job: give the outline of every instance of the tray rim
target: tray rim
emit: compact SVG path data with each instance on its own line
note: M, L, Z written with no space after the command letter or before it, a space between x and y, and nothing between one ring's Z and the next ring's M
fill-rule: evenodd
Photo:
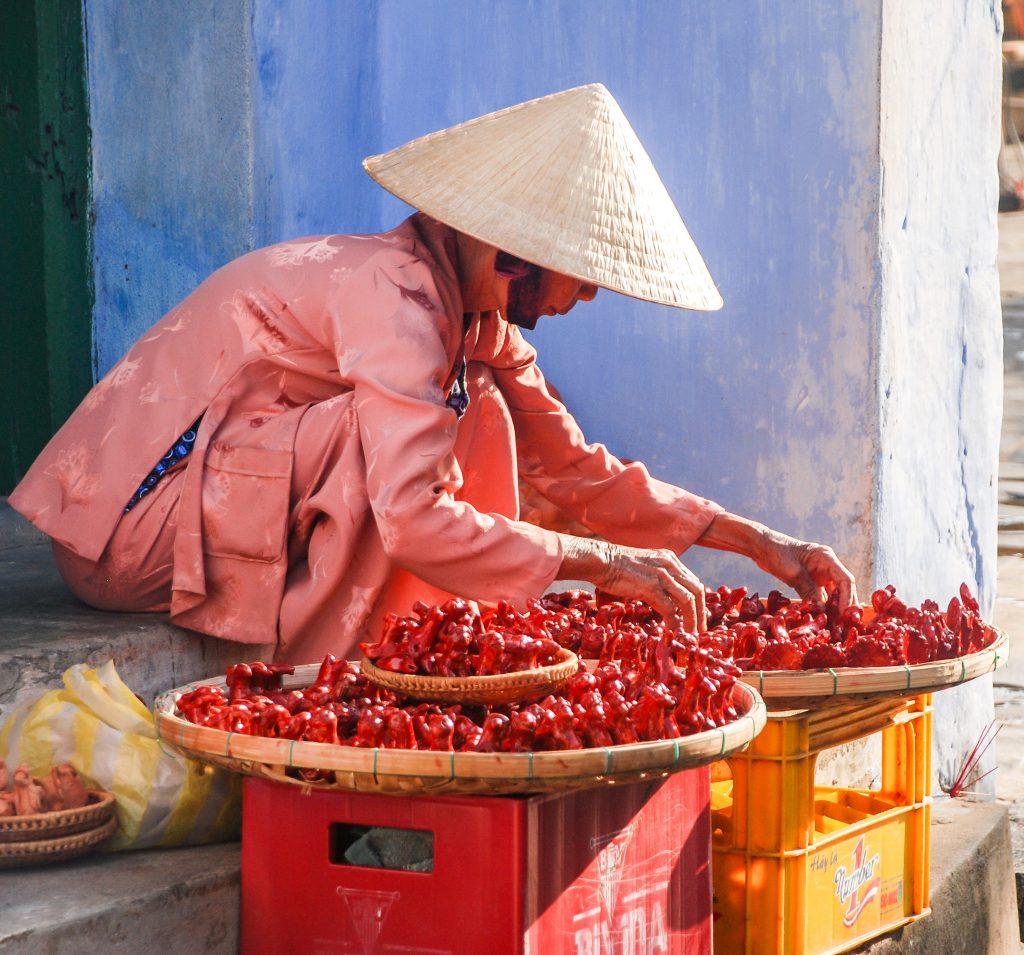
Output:
M0 869L27 866L69 860L85 854L96 848L115 834L119 826L117 815L112 815L96 825L84 830L50 839L34 839L0 844Z
M161 693L153 703L158 739L192 756L249 775L267 776L261 767L283 768L333 771L341 778L347 775L365 776L366 788L388 788L387 780L421 780L424 792L449 783L456 790L460 783L479 784L491 792L523 791L524 784L535 787L528 791L588 785L693 768L714 762L747 745L767 724L767 708L756 688L737 681L732 692L746 703L742 716L724 726L681 738L574 750L515 753L476 753L366 748L248 736L195 725L175 715L176 699L182 694L203 685L226 685L223 678L200 680ZM297 667L295 673L284 678L285 689L308 685L319 669L317 663ZM341 783L330 788L357 788ZM317 784L294 781L315 788Z

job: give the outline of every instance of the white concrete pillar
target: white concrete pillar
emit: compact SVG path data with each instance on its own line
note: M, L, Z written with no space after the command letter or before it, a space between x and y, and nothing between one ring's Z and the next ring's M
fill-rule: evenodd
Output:
M990 619L996 584L997 480L1002 394L1002 339L997 267L997 159L1000 132L1001 12L998 2L972 3L884 0L880 48L878 283L877 333L871 364L877 418L866 427L877 443L872 527L874 580L893 583L912 600L953 595L962 580L968 583ZM946 786L992 717L991 679L986 677L972 685L936 694L936 772Z

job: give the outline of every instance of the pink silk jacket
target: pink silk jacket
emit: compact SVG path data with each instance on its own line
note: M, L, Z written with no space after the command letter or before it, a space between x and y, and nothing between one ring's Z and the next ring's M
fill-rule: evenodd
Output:
M412 600L452 593L487 602L541 595L556 577L562 556L558 534L518 520L517 468L538 493L603 537L626 545L686 550L721 508L650 476L641 464L624 465L602 446L587 443L573 418L547 388L532 347L496 313L474 314L466 333L450 228L419 213L381 235L311 237L256 250L222 267L148 331L93 389L47 446L9 499L12 505L57 542L89 562L103 557L133 492L175 439L202 414L195 447L178 481L169 611L175 623L241 642L279 644L278 658L309 662L328 652L351 654L358 640L373 639L387 610L408 614ZM445 402L465 357L472 401L461 421ZM131 549L119 558L130 588Z

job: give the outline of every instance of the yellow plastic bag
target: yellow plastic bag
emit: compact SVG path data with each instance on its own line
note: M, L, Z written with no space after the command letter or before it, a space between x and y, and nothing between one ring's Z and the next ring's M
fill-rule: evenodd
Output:
M104 847L111 849L162 847L202 844L237 838L240 831L240 777L180 754L159 742L153 716L120 678L111 660L97 669L75 664L63 674L64 689L46 692L40 699L15 710L0 729L0 754L11 766L27 762L33 775L45 775L54 764L70 763L88 784L112 792L116 798L120 830Z

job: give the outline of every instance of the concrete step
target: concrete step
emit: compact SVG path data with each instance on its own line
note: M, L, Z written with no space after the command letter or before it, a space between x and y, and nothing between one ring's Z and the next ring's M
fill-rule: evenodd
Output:
M163 955L232 955L238 951L240 850L238 843L213 846L117 853L97 853L77 860L36 867L0 871L0 953L14 955L81 955L87 953L134 955L152 950Z
M156 945L162 955L237 952L240 903L240 852L237 843L219 846L96 855L60 865L0 872L0 955L76 955L99 952L109 955L134 955ZM931 955L1013 955L1021 951L1013 879L1006 876L1009 871L1009 830L1005 808L992 802L942 799L934 803L931 833L931 914L855 950L863 955Z
M121 953L135 955L156 944L162 953L237 952L240 849L236 843L209 847L94 854L80 860L38 867L0 870L0 953ZM13 709L62 684L62 672L75 663L98 665L112 658L123 680L149 703L161 691L186 682L222 674L228 664L261 656L261 648L210 639L170 624L163 614L108 614L84 606L71 595L57 574L48 540L0 499L0 725Z

